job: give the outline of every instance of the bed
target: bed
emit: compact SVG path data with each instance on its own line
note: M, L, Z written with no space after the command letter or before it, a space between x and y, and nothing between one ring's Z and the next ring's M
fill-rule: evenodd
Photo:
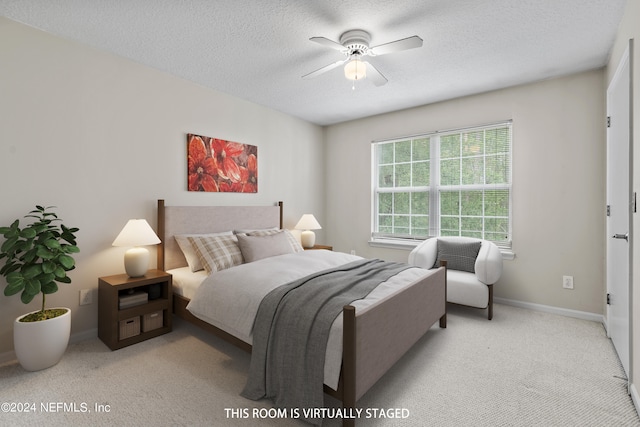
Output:
M337 342L336 348L327 345L324 392L340 400L343 406L343 425L355 425L356 402L414 345L437 321L442 329L446 327L446 268L443 266L435 270L407 269L385 282L371 293L374 297L356 301L345 306L332 328L329 343ZM191 298L204 292L201 282L235 274L235 270L254 268L246 264L290 262L310 268L327 263L357 263L360 257L326 251L302 251L296 254L285 254L230 268L208 276L202 271L192 272L175 236L214 233L226 233L231 230L251 230L283 229L283 206L282 201L272 206L170 206L158 199L158 234L161 240L157 253L157 268L174 274L174 314L247 351L252 352L252 342L250 334L240 328L228 327L227 323L208 318L206 313L197 312L197 298L190 306Z

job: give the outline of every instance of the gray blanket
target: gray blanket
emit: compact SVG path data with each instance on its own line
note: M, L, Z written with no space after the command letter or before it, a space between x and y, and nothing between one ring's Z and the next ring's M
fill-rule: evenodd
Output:
M379 284L410 266L375 259L355 261L340 267L319 272L274 289L261 302L254 325L252 354L248 381L241 395L250 399L272 398L276 407L299 411L301 418L305 408L323 408L324 362L327 342L331 325L345 306L356 300L364 298ZM322 420L313 418L305 420L319 425Z

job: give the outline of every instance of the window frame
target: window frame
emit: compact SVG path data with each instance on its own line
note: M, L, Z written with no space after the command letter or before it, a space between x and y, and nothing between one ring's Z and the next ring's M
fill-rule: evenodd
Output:
M440 196L443 191L449 190L460 191L477 191L508 190L508 210L507 225L508 229L506 239L494 242L503 250L510 251L512 246L513 200L513 120L507 120L494 123L477 126L437 131L403 137L372 141L371 148L371 235L369 243L373 246L394 247L414 247L423 240L441 235L441 227ZM503 128L507 126L508 138L508 175L506 184L470 184L442 185L440 181L440 170L442 137L454 134L462 134ZM413 181L409 187L395 187L395 181L393 186L387 187L379 187L379 164L378 151L383 144L419 140L429 138L429 155L430 178L427 186L413 186ZM426 236L396 234L392 233L380 233L378 221L380 216L377 195L382 193L419 192L428 191L429 195L429 223L428 232ZM486 204L483 200L483 212L479 217L484 221L487 217L485 208ZM488 156L488 152L484 151L481 155L485 161ZM465 157L462 153L457 158L462 163ZM483 179L486 180L486 168L483 166ZM394 158L391 164L396 165L403 162L396 162ZM408 216L414 215L410 210ZM485 137L482 142L487 142ZM482 231L486 232L483 225Z

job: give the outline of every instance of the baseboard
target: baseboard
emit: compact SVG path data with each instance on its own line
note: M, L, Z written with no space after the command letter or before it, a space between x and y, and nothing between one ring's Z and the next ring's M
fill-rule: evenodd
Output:
M70 343L75 343L89 339L96 338L98 334L98 332L97 328L93 328L82 332L76 333L71 335L70 339Z
M15 352L13 351L8 351L10 352L1 353L0 356L0 365L16 360Z
M507 305L544 312L591 321L594 321L600 323L605 324L605 315L587 312L569 309L551 306L520 301L500 298L494 298L495 303Z
M97 337L97 328L93 328L86 331L81 332L74 334L70 335L70 344L80 342L89 339ZM17 360L16 359L15 351L9 351L4 353L0 353L0 365Z
M631 384L630 389L630 393L632 400L633 403L637 413L640 414L640 397L636 388L634 384Z

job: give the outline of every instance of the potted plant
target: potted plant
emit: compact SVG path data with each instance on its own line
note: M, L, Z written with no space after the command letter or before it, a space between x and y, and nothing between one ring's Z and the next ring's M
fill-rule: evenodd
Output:
M31 223L21 228L17 219L9 227L0 227L0 232L6 239L0 248L0 260L4 259L4 264L0 269L0 275L5 276L7 284L3 294L11 296L21 292L21 301L25 304L30 303L36 295L42 294L42 305L40 310L18 317L14 323L14 349L19 362L27 370L33 371L47 368L56 364L65 352L69 339L71 323L71 312L69 308L45 308L46 295L52 294L58 291L57 282L70 284L71 280L66 273L75 268L75 261L72 254L79 252L75 235L79 228L67 228L52 210L55 207L37 207L24 217L34 219Z

